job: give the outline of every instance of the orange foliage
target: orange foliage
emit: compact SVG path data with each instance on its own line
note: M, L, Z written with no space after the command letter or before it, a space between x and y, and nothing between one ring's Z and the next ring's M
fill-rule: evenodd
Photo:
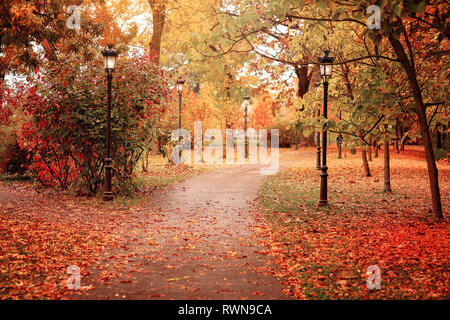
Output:
M271 96L265 93L259 96L257 100L254 104L251 109L249 126L253 127L255 129L266 129L270 127L274 122L276 120L273 114L272 110L274 101Z

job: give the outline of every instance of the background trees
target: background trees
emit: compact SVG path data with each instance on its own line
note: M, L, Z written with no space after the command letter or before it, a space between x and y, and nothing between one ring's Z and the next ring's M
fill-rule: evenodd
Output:
M448 77L449 29L447 19L449 8L445 1L414 1L404 0L375 2L381 9L381 29L367 29L365 12L371 1L350 1L343 5L337 1L314 0L304 1L249 1L231 1L221 7L224 18L221 25L226 31L221 37L215 34L210 35L203 48L208 55L222 55L234 52L250 52L292 68L299 79L297 95L302 99L309 88L313 70L307 67L316 62L314 57L319 56L321 48L331 49L337 57L336 66L342 66L340 74L347 91L347 103L333 110L335 116L339 115L341 122L349 122L354 128L346 134L361 140L363 144L370 145L382 130L380 118L394 123L398 142L400 129L397 122L407 110L417 116L422 141L425 147L433 205L433 212L436 218L441 219L442 215L438 178L429 125L430 119L427 115L427 109L442 104L448 110L448 92L442 91L439 79ZM390 72L388 81L381 82L374 77L373 68ZM336 125L334 120L328 120L327 125L332 129ZM359 123L351 122L349 118L360 118ZM398 91L388 90L397 84ZM210 46L215 37L217 45ZM376 96L378 101L369 100ZM438 66L438 71L431 66ZM434 90L429 84L434 83ZM322 120L320 125L326 125ZM350 138L350 143L356 142Z
M36 81L33 67L76 54L79 60L87 66L96 57L99 48L108 41L114 42L125 54L132 46L153 51L153 64L163 69L169 83L182 75L187 81L183 107L183 125L190 129L193 120L202 120L209 126L224 129L242 126L241 102L245 93L252 92L253 110L249 122L256 127L279 127L289 138L284 142L297 144L300 130L306 136L326 125L333 139L343 133L346 148L360 147L366 175L370 175L371 148L384 142L395 143L399 152L407 142L423 142L426 151L434 216L442 218L437 168L434 163L437 155L445 154L445 141L448 128L448 84L441 79L448 79L449 62L448 58L449 48L448 6L445 1L423 1L401 0L375 2L381 9L381 29L368 29L366 9L373 1L348 1L344 4L330 0L236 0L195 2L186 0L122 0L109 3L92 0L83 2L82 29L77 31L67 29L65 23L67 6L74 3L65 0L51 1L30 1L14 0L4 4L0 15L2 26L0 65L1 77L8 71L31 77L28 81ZM336 57L333 78L330 85L330 116L328 120L316 116L321 104L317 58L324 48L330 49ZM169 104L159 122L149 124L154 150L162 150L169 137L176 111ZM7 107L1 109L5 119L13 114ZM3 90L4 100L10 94ZM49 91L50 95L57 96L57 92Z

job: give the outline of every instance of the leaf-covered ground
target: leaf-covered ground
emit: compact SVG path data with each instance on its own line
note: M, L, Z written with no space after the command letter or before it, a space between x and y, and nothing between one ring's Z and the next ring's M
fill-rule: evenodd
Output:
M9 177L0 182L0 299L56 299L63 298L69 293L66 284L68 276L66 270L69 265L76 265L80 267L82 277L87 276L88 266L102 262L99 258L106 248L113 248L118 246L124 238L124 226L135 220L143 212L137 212L140 205L149 191L163 188L207 170L207 168L195 168L183 166L172 166L156 164L152 158L152 169L139 177L138 181L141 185L143 191L141 195L131 200L126 198L117 198L114 203L105 203L99 198L82 198L34 187L29 181L12 181ZM85 286L82 290L91 289Z
M8 185L7 192L14 195L14 200L0 203L0 299L29 299L62 298L66 289L66 268L70 265L77 265L82 268L93 263L104 246L114 246L116 242L111 230L121 223L122 215L111 210L106 211L99 205L95 205L91 202L84 204L67 197L44 196L36 193L27 186ZM3 191L7 188L0 186Z
M281 151L281 162L297 163L295 167L269 178L260 190L259 201L266 225L252 220L247 210L235 211L242 219L228 219L229 225L211 218L221 210L217 209L201 218L193 209L185 210L190 218L182 223L183 215L162 214L156 206L150 206L144 201L149 190L159 189L188 178L212 168L176 167L153 164L151 170L139 177L144 196L134 201L119 198L113 203L105 203L99 198L80 198L35 188L27 181L0 181L0 299L55 299L74 298L66 288L67 265L79 265L82 279L92 279L111 287L111 292L130 292L146 275L171 274L148 289L157 293L145 297L168 299L176 293L180 296L209 297L204 290L214 278L219 262L230 268L242 262L251 270L259 259L256 255L250 263L244 259L262 242L267 248L257 253L277 259L278 271L261 267L258 273L267 276L286 279L285 293L297 298L322 299L424 298L429 299L449 298L449 220L437 224L432 218L426 166L419 148L392 155L392 193L383 193L382 155L370 163L373 177L363 178L360 156L347 153L345 159L337 160L333 148L330 154L329 187L330 209L318 209L319 172L315 170L315 150L311 149ZM444 160L438 163L444 212L448 217L450 167ZM369 265L378 265L381 269L381 290L369 291L366 286L366 270ZM188 277L178 267L194 265L199 257L210 260L198 276L194 273ZM268 298L261 288L243 296L240 286L227 290L227 297ZM248 238L234 238L228 235L236 231L233 222L241 226L246 220L254 230ZM79 294L92 297L96 290L92 284L83 280ZM149 266L161 266L160 270L147 270L148 264L133 268L149 257L155 258ZM139 236L150 236L155 233L166 238L140 243ZM214 243L208 242L209 237L197 237L201 234L226 235ZM228 217L229 202L224 202L224 217ZM181 184L179 192L181 201L186 190ZM174 202L174 213L179 213L181 206ZM203 206L219 205L208 199ZM248 247L250 251L244 255L237 252ZM196 254L197 250L208 252L208 256ZM125 252L110 257L107 252ZM102 293L108 298L110 292L106 287ZM111 298L127 298L131 296L123 294ZM237 278L243 270L235 267ZM193 227L200 228L198 233L192 233ZM255 276L248 274L249 279L260 279ZM116 282L125 288L114 288ZM136 274L142 267L146 273ZM168 257L179 260L169 263ZM207 174L213 181L215 174ZM218 297L223 293L213 290Z
M315 170L315 154L313 148L303 154L297 165L268 179L260 190L259 201L269 226L270 246L280 266L280 275L288 277L286 292L300 299L437 299L450 297L449 243L450 227L448 220L438 223L433 220L431 213L431 204L426 165L419 147L396 155L392 151L391 165L392 193L383 193L383 153L371 163L372 177L363 177L360 153L354 156L347 152L344 159L338 160L334 147L329 157L329 193L330 207L326 209L317 209L319 191L319 171ZM450 199L450 167L445 160L438 163L442 202L445 214L448 218ZM369 265L378 265L381 270L381 290L369 291L366 284L366 272Z
M82 280L84 285L91 286L92 290L74 292L72 298L77 299L239 299L284 299L282 281L273 275L275 271L269 250L265 249L264 245L267 239L259 236L259 230L265 229L259 214L255 209L257 192L265 177L260 174L260 167L255 165L242 165L203 174L181 183L167 191L150 197L147 204L140 207L130 222L120 228L124 239L118 248L107 249L103 252L101 265L89 269L93 272Z

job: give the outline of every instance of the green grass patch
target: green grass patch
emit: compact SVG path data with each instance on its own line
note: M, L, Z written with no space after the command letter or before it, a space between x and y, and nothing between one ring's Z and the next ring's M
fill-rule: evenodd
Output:
M3 174L1 175L0 176L0 181L5 182L27 182L32 180L32 178L30 175L10 174Z

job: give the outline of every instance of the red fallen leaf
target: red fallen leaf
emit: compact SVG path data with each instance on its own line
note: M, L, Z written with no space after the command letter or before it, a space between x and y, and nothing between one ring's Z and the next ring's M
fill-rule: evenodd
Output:
M415 161L407 151L392 160L393 180L399 193L386 194L374 191L381 187L374 181L355 178L355 169L360 159L347 158L347 163L335 162L331 164L336 183L331 178L335 192L332 203L328 209L319 211L312 205L304 205L299 213L299 202L303 204L311 201L314 196L298 192L298 187L317 184L317 173L305 163L288 170L289 174L277 176L269 179L270 184L278 191L279 202L271 200L275 191L270 187L264 195L264 212L269 218L264 221L271 226L268 236L275 241L266 240L265 244L271 249L279 271L275 274L284 277L283 281L290 287L283 292L300 299L316 299L320 296L330 299L393 299L400 297L411 299L443 298L448 297L447 274L444 270L448 259L448 242L449 226L448 221L437 223L425 218L431 201L428 195L425 160ZM369 265L377 265L381 268L382 289L378 291L369 291L366 285L366 271ZM284 204L287 213L299 215L295 221L287 221L283 214L272 214L272 210L277 209L280 202ZM374 161L371 165L374 177L383 177L383 163ZM444 178L440 183L445 190L449 188L449 169L440 167L440 173ZM303 178L300 183L291 176ZM289 243L288 251L282 247Z
M91 290L95 288L92 284L91 285L85 286L81 286L80 289L84 291Z
M130 280L120 280L121 283L131 283L134 281Z
M251 294L253 295L257 295L264 296L264 294L256 290Z

